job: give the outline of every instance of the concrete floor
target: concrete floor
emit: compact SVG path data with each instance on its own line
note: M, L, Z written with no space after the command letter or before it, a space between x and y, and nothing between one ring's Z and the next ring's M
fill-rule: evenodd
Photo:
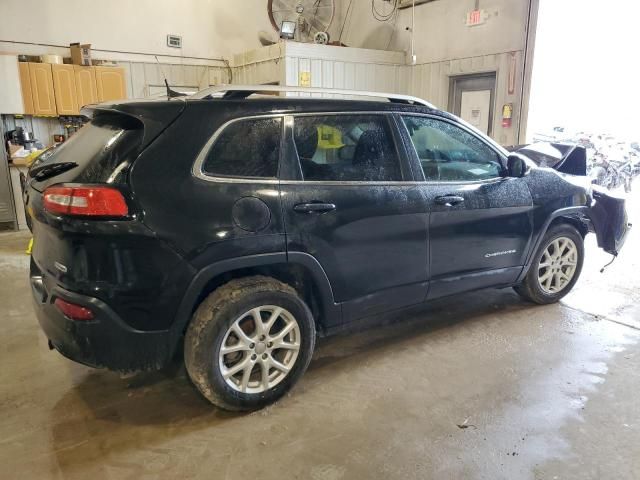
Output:
M640 479L640 295L639 232L632 233L621 256L602 276L598 270L608 259L589 238L585 268L577 288L560 304L543 307L523 303L511 290L491 290L447 299L420 311L404 315L403 322L357 334L320 341L312 366L296 389L277 404L262 411L242 415L220 412L205 402L191 386L179 361L165 371L122 380L117 374L82 367L49 350L32 313L27 278L26 234L0 235L0 294L2 338L0 349L0 466L1 478L151 479L155 478L366 479L459 479L463 478L512 479ZM635 197L630 220L640 227L640 204Z

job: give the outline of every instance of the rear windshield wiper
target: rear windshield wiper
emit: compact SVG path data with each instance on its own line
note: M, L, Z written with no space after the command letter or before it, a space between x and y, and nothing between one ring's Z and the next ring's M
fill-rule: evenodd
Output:
M29 172L29 175L33 178L38 181L42 181L72 169L79 165L75 162L63 162L59 163L50 164L35 168L33 171Z

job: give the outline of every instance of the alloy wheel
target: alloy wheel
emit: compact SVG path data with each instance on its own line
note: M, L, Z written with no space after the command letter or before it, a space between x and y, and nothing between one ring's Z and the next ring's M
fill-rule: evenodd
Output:
M286 378L297 360L301 341L300 327L294 316L284 308L271 305L267 305L254 308L235 319L226 333L221 346L218 361L219 370L226 383L235 390L244 393L261 393L272 388Z
M542 254L538 267L538 282L542 290L547 294L557 294L569 285L575 274L578 262L578 250L574 241L567 237L558 237L551 241Z

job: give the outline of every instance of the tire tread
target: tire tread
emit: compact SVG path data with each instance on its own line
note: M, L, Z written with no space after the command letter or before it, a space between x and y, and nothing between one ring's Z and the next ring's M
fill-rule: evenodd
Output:
M190 379L201 393L213 404L226 410L235 411L243 411L249 408L228 401L212 386L208 376L207 365L199 357L201 350L200 346L204 341L204 336L213 334L215 336L226 333L220 331L225 327L224 322L220 321L221 310L230 303L235 303L253 292L260 291L282 292L294 296L304 304L293 287L271 277L256 275L232 280L216 289L198 306L185 335L184 361ZM311 359L311 355L308 355L303 369L304 373ZM311 331L313 336L311 345L315 345L315 327Z
M541 243L536 252L525 278L521 284L514 286L514 290L524 299L542 305L556 302L569 293L579 278L582 269L584 257L584 249L583 238L579 231L572 225L568 223L561 223L552 226L545 234ZM547 247L552 238L560 235L571 236L578 249L579 255L576 271L569 285L556 294L550 295L543 292L538 285L537 271L536 267L543 250Z

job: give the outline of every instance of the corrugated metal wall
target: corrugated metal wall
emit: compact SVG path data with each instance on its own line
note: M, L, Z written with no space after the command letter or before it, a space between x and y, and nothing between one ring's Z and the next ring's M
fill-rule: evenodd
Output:
M199 90L209 86L224 83L229 83L229 73L227 68L222 66L218 67L195 65L186 65L130 62L118 62L118 66L124 67L126 71L127 86L130 98L144 98L150 95L150 87L163 87L165 77L171 86L179 89L181 87Z
M291 44L286 47L285 84L291 86L296 86L300 85L301 74L309 73L311 86L316 87L399 93L407 91L410 67L404 64L404 53L398 52L301 44Z
M448 106L450 77L477 73L496 72L497 76L493 132L496 140L504 145L517 144L517 123L522 73L522 52L512 52L410 66L404 64L404 53L303 44L293 44L287 43L264 47L233 56L230 66L174 65L153 63L121 62L117 63L126 69L127 88L131 98L143 98L164 85L165 75L171 86L195 89L201 89L213 85L228 83L241 84L277 84L293 86L300 86L301 74L308 79L313 87L362 90L409 94L423 98L445 110ZM26 117L21 123L43 141L50 142L54 133L64 133L57 119ZM513 102L514 110L512 127L503 129L500 116L502 105ZM509 77L515 63L515 91L511 94L507 93ZM12 125L6 124L6 128L11 129Z
M518 143L517 135L518 129L517 121L520 104L522 79L523 72L522 68L523 62L522 51L505 53L417 65L411 68L408 93L425 99L442 109L448 109L449 87L451 78L456 76L483 73L496 72L496 82L495 109L493 129L493 137L500 143L504 145L513 145ZM503 105L511 102L514 108L513 117L513 125L509 128L503 128L501 113ZM515 77L513 93L509 93L509 78L511 72Z
M284 76L284 52L285 46L281 43L264 47L248 51L234 55L230 62L233 74L232 84L282 84L282 80Z
M286 43L265 47L237 55L233 59L233 84L259 84L274 83L291 86L301 86L301 75L309 80L312 87L334 88L409 94L424 98L443 110L448 108L449 91L451 78L460 75L497 72L493 133L496 140L504 145L517 144L517 121L521 95L523 52L511 52L430 63L412 66L404 64L404 53L362 49L334 47L306 44ZM501 119L502 105L512 102L514 109L512 127L503 129ZM510 75L515 76L513 93L509 93L508 83Z
M410 74L410 67L397 65L360 63L336 60L318 59L299 57L286 57L284 85L295 86L300 85L301 74L308 72L310 76L311 87L348 89L394 93L404 93L408 89Z
M332 47L310 44L286 43L261 48L237 55L232 59L233 73L233 84L265 84L269 83L292 86L301 86L301 73L308 78L312 87L364 90L397 93L406 92L409 86L410 66L404 65L404 53L362 49Z

